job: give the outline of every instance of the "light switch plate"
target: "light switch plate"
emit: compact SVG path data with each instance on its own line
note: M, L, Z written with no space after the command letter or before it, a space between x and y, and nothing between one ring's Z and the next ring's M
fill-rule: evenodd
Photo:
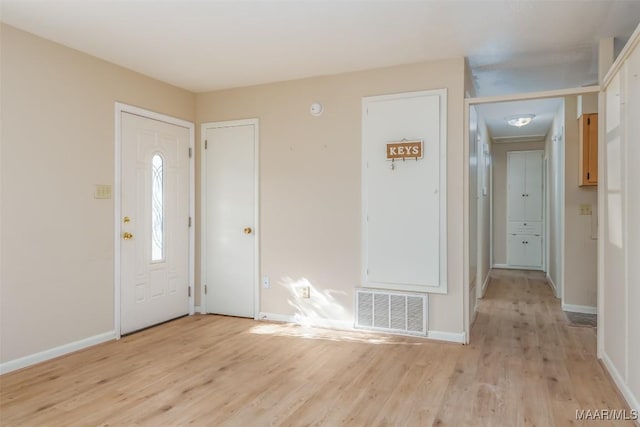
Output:
M592 208L590 204L583 204L581 205L580 206L580 215L591 215L592 213Z
M111 199L112 197L112 185L99 184L95 185L95 189L94 196L95 199Z

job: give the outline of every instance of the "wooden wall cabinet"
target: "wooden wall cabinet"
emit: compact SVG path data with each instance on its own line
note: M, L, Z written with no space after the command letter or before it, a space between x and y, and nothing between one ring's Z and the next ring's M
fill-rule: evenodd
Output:
M597 186L598 180L598 114L595 113L591 114L582 114L579 119L579 186Z

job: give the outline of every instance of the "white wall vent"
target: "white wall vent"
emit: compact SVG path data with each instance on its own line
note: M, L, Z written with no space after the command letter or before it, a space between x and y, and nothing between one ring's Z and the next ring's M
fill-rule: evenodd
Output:
M412 293L356 288L355 328L377 330L393 333L424 336L427 336L427 294Z

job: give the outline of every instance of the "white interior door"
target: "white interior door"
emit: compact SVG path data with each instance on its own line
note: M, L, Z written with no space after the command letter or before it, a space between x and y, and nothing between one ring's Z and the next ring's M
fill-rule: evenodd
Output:
M542 221L543 205L542 195L543 191L543 153L540 151L527 153L525 160L526 164L526 181L525 185L526 189L526 203L525 220L532 221Z
M446 125L446 91L426 91L383 96L368 97L363 99L362 147L362 208L363 286L408 291L446 293ZM389 160L389 148L404 141L419 141L423 150L421 158Z
M526 153L522 152L508 152L508 175L507 179L508 193L508 210L509 220L514 221L524 220L527 215L526 210L526 163Z
M121 190L120 283L121 333L127 333L187 314L189 310L189 177L189 129L179 126L121 111Z
M257 122L251 121L203 125L203 135L206 141L204 183L206 198L204 221L206 222L203 243L206 247L205 254L206 311L210 313L255 318L255 303L256 217L256 154Z

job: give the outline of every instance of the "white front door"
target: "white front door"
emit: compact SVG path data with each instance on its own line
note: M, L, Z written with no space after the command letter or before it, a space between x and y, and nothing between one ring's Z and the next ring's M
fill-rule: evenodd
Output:
M169 320L189 313L189 196L190 192L189 147L189 129L184 127L128 113L121 111L121 217L120 232L121 334L127 333Z
M206 293L205 298L206 312L210 313L255 318L255 280L256 238L256 194L255 181L257 126L257 121L238 121L221 123L204 124L202 133L205 143L203 170L203 184L206 200L204 210L204 238L203 236Z

